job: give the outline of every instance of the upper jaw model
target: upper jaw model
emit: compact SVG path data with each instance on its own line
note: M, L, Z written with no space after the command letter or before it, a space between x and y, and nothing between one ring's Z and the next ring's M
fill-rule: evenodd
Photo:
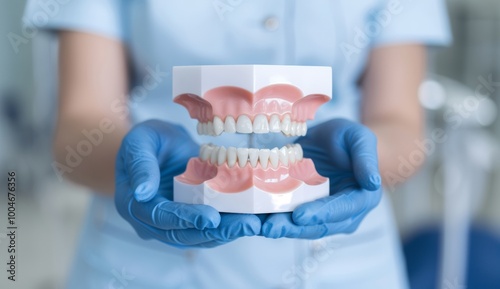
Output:
M173 74L173 92L174 102L182 105L188 110L191 117L198 120L197 130L199 134L217 136L223 133L261 134L268 133L282 133L287 136L304 136L307 132L306 120L312 119L318 107L331 99L331 69L327 67L259 65L229 65L227 66L196 66L174 67ZM240 213L271 213L292 211L301 204L329 195L329 180L317 173L312 160L303 158L302 148L297 144L264 149L227 147L202 144L199 157L190 159L185 172L174 178L174 201L192 204L207 204L221 212Z

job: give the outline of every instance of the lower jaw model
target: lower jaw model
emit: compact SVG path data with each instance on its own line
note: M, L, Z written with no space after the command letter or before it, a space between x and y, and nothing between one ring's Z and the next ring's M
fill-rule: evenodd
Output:
M173 76L173 90L174 102L182 105L188 110L191 117L198 120L197 130L199 134L217 136L223 133L258 134L281 133L287 136L304 136L307 132L306 120L312 119L318 107L331 99L331 69L327 67L259 65L230 65L226 66L194 66L174 67ZM304 158L301 146L297 144L262 149L243 147L227 147L210 144L202 144L199 157L190 159L185 172L174 178L174 201L192 204L202 204L209 205L221 212L238 213L272 213L293 211L300 204L329 195L329 179L318 175L311 159Z

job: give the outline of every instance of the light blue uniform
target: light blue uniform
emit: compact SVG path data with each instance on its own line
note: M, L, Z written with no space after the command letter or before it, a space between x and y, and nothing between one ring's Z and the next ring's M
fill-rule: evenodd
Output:
M29 2L24 20L29 24L47 29L64 29L84 31L119 39L127 44L131 56L133 79L130 104L135 122L151 118L159 118L185 125L199 142L203 140L195 134L196 122L190 119L186 110L171 101L171 67L177 65L237 64L271 64L324 65L333 67L333 100L319 109L314 123L337 117L358 120L361 95L356 83L364 69L370 48L400 43L448 44L450 37L444 4L437 0L406 1L402 0L315 1L297 0L189 0L178 1L150 0L35 0ZM398 238L392 213L386 198L369 214L354 234L328 237L317 241L283 239L273 240L260 237L244 238L214 249L196 250L179 250L155 241L145 241L137 237L131 226L117 214L112 199L95 195L91 204L67 288L355 288L403 289L407 287Z

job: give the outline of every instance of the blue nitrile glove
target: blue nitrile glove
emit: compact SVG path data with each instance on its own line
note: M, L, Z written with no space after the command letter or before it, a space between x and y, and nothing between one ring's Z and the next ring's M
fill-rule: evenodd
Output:
M300 205L291 213L272 214L267 217L262 226L262 235L271 238L279 238L283 237L307 239L315 239L334 234L354 232L368 212L377 206L381 198L381 178L378 170L377 143L375 135L366 127L360 124L343 119L334 119L321 124L309 130L306 136L300 138L296 141L303 147L304 157L312 159L319 174L330 179L330 196Z
M140 237L144 239L149 239L153 238L165 243L178 247L214 247L234 240L240 237L257 235L260 231L261 222L257 216L241 214L221 214L212 207L205 205L194 205L179 203L171 201L173 194L173 177L184 172L189 158L198 154L198 146L182 127L157 120L152 120L140 124L133 128L124 138L117 156L115 204L120 215L132 225Z

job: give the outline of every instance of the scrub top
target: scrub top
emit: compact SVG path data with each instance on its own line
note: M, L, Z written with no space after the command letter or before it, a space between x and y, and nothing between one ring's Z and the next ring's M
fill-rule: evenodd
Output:
M93 33L123 41L129 50L132 72L129 103L134 123L155 117L184 125L198 142L213 141L209 138L196 135L196 121L190 119L186 110L172 102L172 65L263 64L332 66L333 71L333 99L318 110L315 120L308 123L309 127L319 122L338 117L358 120L361 95L357 82L364 69L370 50L382 46L403 43L420 43L428 45L445 45L451 41L444 2L436 0L337 0L333 1L279 0L186 0L180 1L148 0L30 0L26 8L24 23L34 29L57 30L64 29ZM141 240L129 224L118 215L111 198L96 194L92 200L66 288L338 288L372 288L401 289L408 288L395 224L388 199L384 196L379 206L372 210L354 234L325 237L319 240L269 239L258 237L243 238L218 248L180 250L153 240Z

